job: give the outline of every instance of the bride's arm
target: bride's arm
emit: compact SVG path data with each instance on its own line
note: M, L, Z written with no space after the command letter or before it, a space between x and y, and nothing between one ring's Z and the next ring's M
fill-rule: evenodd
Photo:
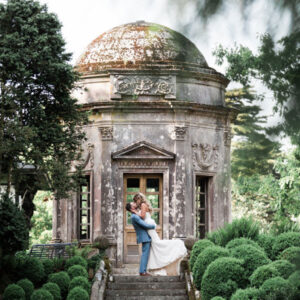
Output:
M143 219L145 219L147 210L147 205L144 203L141 204L141 208L140 217Z

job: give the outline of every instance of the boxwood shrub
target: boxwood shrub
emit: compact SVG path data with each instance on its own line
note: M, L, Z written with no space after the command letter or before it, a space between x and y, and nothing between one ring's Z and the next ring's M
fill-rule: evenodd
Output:
M245 283L245 279L244 277L245 271L242 265L242 261L238 259L230 257L221 257L212 262L208 267L205 272L202 281L201 286L201 290L202 300L209 300L216 296L220 296L226 299L230 298L230 297L239 287L243 287Z
M41 288L39 289L34 291L32 295L31 296L30 300L54 300L54 299L52 295L48 290Z
M17 263L16 270L18 275L23 276L20 278L26 278L33 282L35 286L36 285L43 281L45 277L44 267L41 261L35 257L25 256L26 257L21 257L17 258Z
M87 268L87 262L83 257L79 256L74 256L72 257L66 261L65 269L68 270L71 266L76 265L80 265L84 267L86 270Z
M87 278L82 276L78 276L74 278L73 278L70 283L69 287L69 291L76 287L82 287L84 289L89 293L91 287L89 282Z
M54 272L54 263L52 259L43 259L42 262L44 268L45 276L47 277L52 273Z
M281 252L282 252L286 249L293 246L298 247L300 247L300 232L285 232L277 236L275 240L272 248L272 252L275 259Z
M87 271L83 266L79 265L74 265L70 267L69 267L67 271L69 276L70 276L70 279L73 279L74 277L81 276L88 278L88 273Z
M89 295L86 290L85 290L81 287L75 287L70 291L68 295L67 300L89 300Z
M198 256L194 265L193 270L193 276L195 285L200 291L201 287L201 283L203 275L209 264L218 258L223 257L229 257L230 255L229 251L226 249L222 247L218 246L212 246L205 248Z
M227 300L225 299L224 298L220 296L215 296L217 297L214 297L210 300Z
M269 234L259 234L257 241L258 245L263 248L265 252L270 259L273 259L272 247L275 240L275 238L273 235Z
M289 261L285 260L276 260L269 264L269 265L273 267L279 272L279 276L285 279L286 279L294 272L296 268L295 265L291 264Z
M190 256L189 265L190 265L190 269L193 270L194 263L195 263L198 256L205 248L210 246L214 246L213 242L210 241L206 239L202 239L202 240L197 241L193 246Z
M282 259L287 260L293 264L295 264L300 270L300 247L290 247L286 249L281 253L279 254L279 258Z
M245 275L248 279L255 269L256 269L260 266L270 263L270 261L267 257L265 253L261 250L250 245L241 245L230 250L232 256L238 259L242 259L243 261L243 266L245 269Z
M274 266L270 265L264 265L259 267L251 274L250 279L251 286L258 288L264 283L267 279L280 276L280 274Z
M250 287L250 288L243 289L239 289L234 293L230 299L231 300L261 300L260 293L260 292L258 289Z
M19 285L15 284L9 284L5 289L3 295L3 300L25 300L25 293L23 289Z
M295 300L299 300L300 298L300 270L297 271L293 273L289 276L288 281L292 284L295 289L295 294L293 299Z
M262 299L267 300L275 300L273 299L280 300L290 300L294 298L295 294L295 289L289 281L284 279L281 277L274 277L276 278L271 278L265 281L263 284L260 288Z
M61 300L61 293L60 288L57 284L52 282L47 282L49 283L45 283L42 287L42 288L47 290L48 291L52 294L54 300Z
M18 285L24 290L25 294L25 296L26 300L30 299L31 295L32 294L34 290L34 286L32 282L30 280L26 279L22 279L18 281L17 284Z
M259 246L256 242L248 238L243 238L243 237L241 238L236 238L228 242L226 246L227 249L231 249L237 247L241 245L250 245L263 251L265 250Z
M61 296L64 297L66 296L68 292L68 288L70 283L70 278L67 272L63 271L60 272L51 274L49 276L48 282L52 282L57 284L59 287L61 292Z

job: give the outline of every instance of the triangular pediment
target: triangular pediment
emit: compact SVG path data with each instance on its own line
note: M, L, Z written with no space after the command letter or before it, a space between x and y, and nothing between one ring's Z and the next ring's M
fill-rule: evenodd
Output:
M120 150L116 152L112 153L112 158L115 159L145 159L168 160L172 160L177 156L173 153L157 146L144 141L140 142L136 143Z

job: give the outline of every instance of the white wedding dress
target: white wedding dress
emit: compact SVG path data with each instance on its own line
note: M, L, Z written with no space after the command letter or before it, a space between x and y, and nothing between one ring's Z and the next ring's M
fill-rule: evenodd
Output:
M148 263L147 268L148 270L156 275L167 275L167 271L165 267L166 267L176 261L177 261L177 272L179 275L179 267L181 259L187 255L187 250L185 246L183 241L179 239L173 240L161 240L156 231L157 230L148 230L148 234L150 235L151 239L151 245ZM155 224L155 221L151 217L150 213L146 211L146 215L144 221L149 224Z

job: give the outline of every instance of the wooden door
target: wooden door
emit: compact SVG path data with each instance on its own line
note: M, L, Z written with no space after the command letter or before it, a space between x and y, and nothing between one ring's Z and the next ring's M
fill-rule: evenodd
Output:
M133 198L136 193L141 192L144 194L151 203L153 208L152 217L156 222L157 225L156 230L162 239L162 174L125 174L124 177L124 245L124 263L138 263L141 252L141 245L137 245L136 240L136 236L135 231L131 223L131 213L127 212L125 208L127 202L133 202Z

